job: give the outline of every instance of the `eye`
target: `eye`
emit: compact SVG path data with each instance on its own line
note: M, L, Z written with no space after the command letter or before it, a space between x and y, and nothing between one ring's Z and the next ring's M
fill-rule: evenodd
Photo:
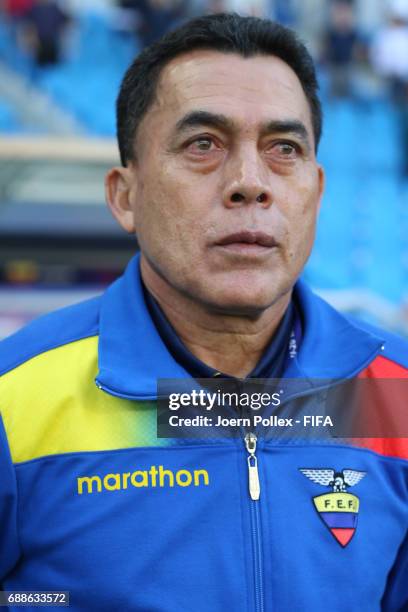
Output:
M287 143L280 143L278 146L280 153L281 153L286 156L286 155L290 155L296 152L296 151L295 147L291 144Z
M197 139L194 143L191 144L195 144L196 148L200 150L201 151L207 151L211 149L211 144L212 146L213 142L210 138L199 138L201 139Z
M285 141L274 142L270 149L271 152L283 159L295 159L299 151L299 147L294 143L289 142Z
M187 145L187 149L190 153L195 154L201 154L211 152L218 149L217 145L212 137L208 136L201 136L194 139L190 141Z

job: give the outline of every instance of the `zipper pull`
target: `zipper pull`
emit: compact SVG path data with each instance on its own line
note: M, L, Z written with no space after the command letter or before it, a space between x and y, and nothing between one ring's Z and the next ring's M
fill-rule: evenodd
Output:
M260 496L260 485L259 478L257 461L257 457L255 456L257 440L257 436L253 433L248 433L245 437L245 443L247 451L249 454L247 461L248 462L249 484L249 491L251 499L255 501L259 500Z

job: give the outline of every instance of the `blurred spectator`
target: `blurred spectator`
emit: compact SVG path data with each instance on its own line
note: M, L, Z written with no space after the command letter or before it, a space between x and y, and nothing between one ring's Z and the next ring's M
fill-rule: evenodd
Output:
M188 4L188 0L119 0L119 6L134 15L130 21L136 25L136 32L140 39L142 46L148 46L168 31L179 24L179 22L189 15Z
M63 37L65 29L70 20L68 16L54 0L36 0L35 4L28 12L25 17L25 34L26 42L34 57L35 61L38 66L45 66L57 64L60 59Z
M26 15L29 10L33 7L34 0L0 0L0 7L4 13L12 19L12 20L17 21Z
M33 7L35 0L0 0L0 19L4 14L4 21L7 27L2 33L3 39L3 43L1 57L12 66L18 60L20 51L24 48L24 20L26 15Z
M208 0L207 2L203 3L203 13L207 13L211 14L224 12L228 12L228 9L227 4L228 0Z
M398 113L402 150L402 168L404 176L408 176L408 7L406 3L396 2L392 5L388 23L380 29L373 41L371 52L371 57L374 68L380 76L386 79L390 90L391 97L395 104Z
M342 0L335 0L332 4L330 14L330 22L327 30L323 38L323 61L328 64L330 81L330 92L333 97L346 97L351 95L352 91L353 61L357 55L360 45L360 40L358 31L355 22L352 3Z

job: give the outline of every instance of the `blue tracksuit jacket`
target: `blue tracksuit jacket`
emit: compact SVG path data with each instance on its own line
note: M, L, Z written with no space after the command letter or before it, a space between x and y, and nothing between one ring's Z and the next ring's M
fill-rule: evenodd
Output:
M408 446L403 439L321 441L281 440L260 436L256 447L261 493L256 501L248 493L248 454L243 439L195 440L159 439L156 434L156 378L180 378L188 375L168 352L150 318L143 298L137 256L124 275L100 297L42 317L0 344L0 584L4 590L69 590L72 611L202 612L367 612L408 610ZM401 340L351 323L299 282L294 294L302 321L302 342L297 356L284 376L333 379L368 377L372 379L408 377L408 346Z

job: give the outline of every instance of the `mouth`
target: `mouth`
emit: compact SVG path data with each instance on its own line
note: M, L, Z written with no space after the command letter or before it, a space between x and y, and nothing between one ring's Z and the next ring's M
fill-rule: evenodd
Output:
M273 235L263 232L242 231L230 234L223 237L215 243L215 246L221 248L225 251L239 253L243 254L250 253L254 254L259 253L267 253L279 245Z

